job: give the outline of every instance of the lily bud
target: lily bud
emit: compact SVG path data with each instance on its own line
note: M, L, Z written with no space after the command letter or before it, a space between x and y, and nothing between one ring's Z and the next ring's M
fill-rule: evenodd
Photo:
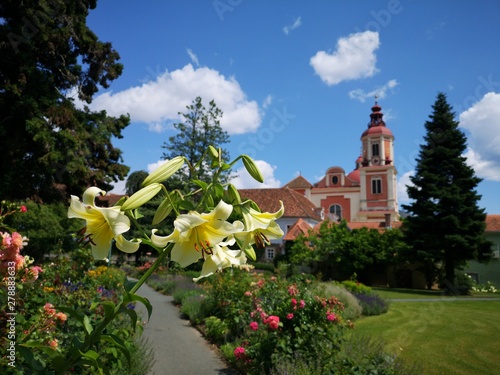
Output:
M209 153L212 158L218 160L219 156L218 150L214 147L210 145L209 147L208 145L208 151Z
M130 198L125 201L121 207L121 211L133 210L143 205L152 199L161 189L162 185L158 183L154 183L147 186L134 193Z
M242 155L242 160L245 167L249 174L257 181L263 183L264 180L262 174L253 160L253 159L246 155Z
M231 184L229 184L227 188L227 192L229 199L232 204L240 204L241 202L241 198L239 193L235 186Z
M143 181L143 186L151 185L150 184L163 182L179 170L183 165L185 160L184 157L179 156L174 158L163 164L154 171Z

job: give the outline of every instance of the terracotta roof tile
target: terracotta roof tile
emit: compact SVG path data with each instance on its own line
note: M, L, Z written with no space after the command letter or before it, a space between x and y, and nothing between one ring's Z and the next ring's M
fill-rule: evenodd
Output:
M486 216L486 232L500 232L500 215L496 214L491 214Z
M286 234L283 238L283 240L287 241L294 240L300 235L308 235L309 232L312 228L308 223L301 218L299 218L290 228Z
M294 179L283 186L292 189L297 189L312 188L313 185L302 176L299 175Z
M108 195L102 196L99 195L96 197L98 202L100 202L102 206L111 207L115 205L122 197L127 196L125 195L121 195L110 193Z
M263 212L275 212L279 210L280 206L280 199L284 205L284 217L309 218L319 221L323 219L318 215L316 206L304 196L286 187L282 188L247 189L246 189L238 189L242 199L250 199L257 203L257 204Z

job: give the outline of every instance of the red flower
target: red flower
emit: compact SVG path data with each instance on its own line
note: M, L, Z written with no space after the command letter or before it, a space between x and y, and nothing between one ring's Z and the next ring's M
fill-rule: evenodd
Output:
M256 322L254 321L250 323L250 328L255 331L258 330L259 326L260 325Z
M245 348L240 346L236 348L235 348L234 352L233 352L236 358L239 359L244 359L245 355Z
M21 213L27 212L27 207L23 205L20 207L20 212L23 212Z
M327 312L326 315L327 320L332 321L333 323L333 321L337 320L337 316L335 314L331 312Z
M267 324L271 330L275 330L279 328L279 324L280 320L278 316L274 316L272 315L270 316L264 320L264 324Z
M293 313L288 313L290 314L287 314L286 318L289 320L293 319L294 315Z

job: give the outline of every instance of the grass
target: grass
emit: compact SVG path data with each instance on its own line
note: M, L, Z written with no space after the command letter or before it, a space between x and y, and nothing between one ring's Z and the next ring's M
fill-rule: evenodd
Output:
M442 291L436 290L410 289L399 288L395 289L391 288L386 288L374 287L373 290L382 297L386 299L391 299L428 298L437 298L435 299L444 298L460 298L467 299L472 297L489 298L500 298L500 294L496 293L492 293L472 292L470 296L445 296Z
M500 301L469 301L461 298L451 302L405 302L393 303L388 313L378 316L362 318L356 322L354 332L370 335L377 337L384 341L389 352L395 353L409 363L416 363L421 365L423 369L423 375L454 374L458 375L489 374L498 374L498 355L500 348L499 340L500 334Z

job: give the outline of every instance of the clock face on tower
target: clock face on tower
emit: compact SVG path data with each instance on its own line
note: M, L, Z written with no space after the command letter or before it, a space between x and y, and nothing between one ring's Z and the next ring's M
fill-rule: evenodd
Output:
M381 159L380 161L380 157L376 156L375 155L372 159L372 164L375 165L380 165Z

